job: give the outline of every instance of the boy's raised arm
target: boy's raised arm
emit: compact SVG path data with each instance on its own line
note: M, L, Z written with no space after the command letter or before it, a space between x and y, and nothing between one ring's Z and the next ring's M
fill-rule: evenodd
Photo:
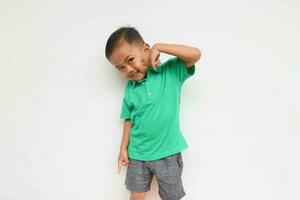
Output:
M184 45L176 44L157 43L155 44L154 44L152 48L154 48L160 52L161 52L175 56L179 57L181 59L185 62L185 65L187 68L191 66L198 61L201 57L201 53L200 49L197 48ZM151 61L155 58L153 58L150 56ZM155 57L156 57L156 55L152 56Z

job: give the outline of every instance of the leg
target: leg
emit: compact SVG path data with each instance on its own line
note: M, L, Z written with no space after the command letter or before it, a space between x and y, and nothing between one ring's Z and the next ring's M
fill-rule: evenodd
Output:
M146 193L148 192L131 192L130 199L131 200L144 200L146 196Z
M125 184L127 189L131 192L130 199L131 200L144 200L146 195L146 192L150 190L151 182L152 182L153 174L148 167L146 163L146 162L143 161L130 159L130 160L129 164L127 168Z
M182 178L183 164L181 154L180 152L179 154L175 154L171 156L169 156L160 160L155 163L155 173L157 180L159 188L159 196L164 200L178 200L182 198L185 194L185 193L182 182Z

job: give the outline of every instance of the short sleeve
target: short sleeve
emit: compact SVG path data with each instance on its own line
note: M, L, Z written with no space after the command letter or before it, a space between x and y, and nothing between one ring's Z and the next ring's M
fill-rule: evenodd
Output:
M178 57L173 57L166 61L166 65L169 65L164 67L168 68L167 71L169 71L171 75L172 76L179 81L181 85L183 84L185 80L193 75L194 75L195 71L195 64L187 68L185 65L184 61Z
M128 84L125 89L124 96L123 94L122 106L120 116L121 119L129 119L131 118L131 114L133 107L130 103L129 99L128 90Z

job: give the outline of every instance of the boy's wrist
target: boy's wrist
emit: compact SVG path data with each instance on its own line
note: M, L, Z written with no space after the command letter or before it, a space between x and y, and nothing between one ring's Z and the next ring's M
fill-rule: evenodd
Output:
M161 51L161 43L155 43L152 48L154 47L155 48L159 51Z
M153 49L154 48L160 52L163 53L171 55L174 55L175 56L174 52L173 54L174 49L173 51L174 46L173 48L172 44L162 43L156 43L153 45Z
M122 147L121 146L120 151L127 151L128 150L127 147Z

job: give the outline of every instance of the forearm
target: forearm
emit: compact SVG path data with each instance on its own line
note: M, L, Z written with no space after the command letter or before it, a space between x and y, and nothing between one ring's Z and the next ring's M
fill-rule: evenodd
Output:
M127 150L129 142L129 137L131 126L131 121L129 120L125 120L124 122L124 126L122 140L120 148L120 150Z
M182 59L184 62L189 63L194 63L198 61L200 59L201 55L201 51L197 48L184 45L176 44L157 43L153 46L156 48L161 52L175 56L176 56Z

